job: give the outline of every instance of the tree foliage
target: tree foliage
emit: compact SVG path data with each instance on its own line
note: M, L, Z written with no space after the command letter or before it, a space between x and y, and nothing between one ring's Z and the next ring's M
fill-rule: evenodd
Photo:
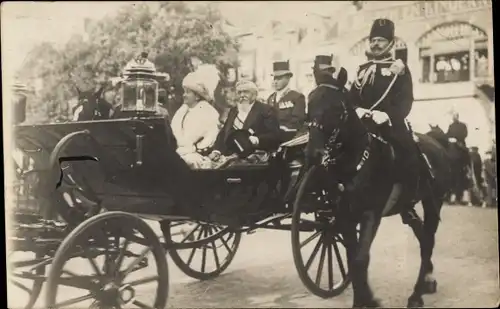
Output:
M57 115L66 114L70 109L67 102L71 98L76 96L76 86L82 90L97 88L98 84L113 76L119 76L126 63L143 51L148 51L150 60L155 63L158 71L170 73L171 78L168 85L161 85L168 90L174 89L175 94L180 94L183 77L192 70L190 60L194 55L206 63L215 63L223 73L229 67L236 65L235 53L238 47L235 41L222 29L223 19L219 12L212 8L210 4L193 6L186 2L170 2L132 4L122 7L114 16L107 16L99 20L86 20L84 34L74 34L65 45L59 48L47 43L36 46L30 53L18 75L29 82L39 79L43 80L43 87L29 105L28 117L36 121L52 120ZM174 102L173 109L178 106L181 102Z

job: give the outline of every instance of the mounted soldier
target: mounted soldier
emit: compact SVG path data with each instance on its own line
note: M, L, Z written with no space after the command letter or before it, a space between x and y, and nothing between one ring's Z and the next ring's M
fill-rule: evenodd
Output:
M414 100L412 77L409 69L402 60L394 58L391 54L395 40L395 27L393 21L386 19L376 19L373 24L370 33L370 50L366 53L368 61L360 66L349 94L350 101L357 107L356 112L360 118L367 117L372 119L378 126L379 133L393 145L396 156L396 162L399 171L396 181L402 185L402 189L414 190L418 181L419 169L419 151L413 139L411 130L406 122L406 118L409 114Z
M282 137L282 141L290 140L292 138L304 127L305 115L305 96L297 91L290 89L289 84L293 74L289 68L289 61L284 62L277 62L273 63L273 87L277 90L268 97L267 103L277 109L279 121Z

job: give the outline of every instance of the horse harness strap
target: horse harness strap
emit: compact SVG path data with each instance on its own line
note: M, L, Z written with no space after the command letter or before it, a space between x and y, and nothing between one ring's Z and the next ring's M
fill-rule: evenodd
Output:
M324 126L316 121L317 120L314 120L307 123L307 127L312 128L316 128L322 131L324 130ZM343 108L343 113L341 117L341 122L344 123L347 119L348 114L347 111L344 101L341 101ZM322 87L321 86L336 90L341 90L337 87L332 85L326 84L322 84L318 85L318 87ZM341 131L336 129L333 133L333 136L335 136L335 140L338 133L338 131Z

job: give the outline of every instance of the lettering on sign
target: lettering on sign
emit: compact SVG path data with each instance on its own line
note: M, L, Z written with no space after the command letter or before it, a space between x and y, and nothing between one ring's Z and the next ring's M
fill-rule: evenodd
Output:
M492 9L492 0L469 0L453 1L413 1L408 4L377 10L371 10L363 12L363 16L357 16L356 18L348 17L344 22L341 28L344 31L350 31L366 27L366 20L373 20L379 18L388 18L395 22L401 21L405 22L439 17L444 15L484 9Z
M487 34L483 30L468 23L464 22L455 22L451 23L448 23L438 26L424 34L417 42L417 46L424 47L430 47L433 43L443 41L458 40L466 38L473 38L477 41L478 40L487 40Z

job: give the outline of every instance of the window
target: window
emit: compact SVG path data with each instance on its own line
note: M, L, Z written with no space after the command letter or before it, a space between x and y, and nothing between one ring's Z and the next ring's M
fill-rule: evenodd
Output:
M487 49L481 49L475 51L475 76L480 78L484 77L488 77L489 74L488 69L489 62L488 57L488 53Z
M468 51L464 51L466 52L461 52L445 54L439 54L435 55L434 60L434 71L436 74L436 83L444 83L453 82L468 81L470 77L469 55Z

